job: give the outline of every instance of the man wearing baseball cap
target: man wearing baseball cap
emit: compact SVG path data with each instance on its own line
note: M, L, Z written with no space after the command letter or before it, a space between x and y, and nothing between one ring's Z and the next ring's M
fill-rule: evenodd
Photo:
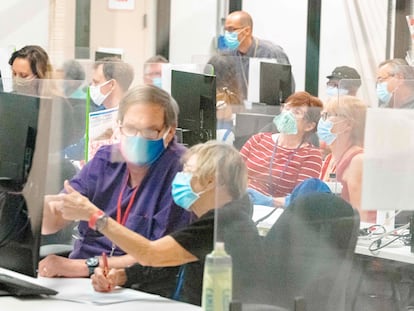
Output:
M331 75L328 75L327 78L329 79L327 83L327 96L349 95L356 96L357 92L361 85L361 78L358 72L354 68L347 66L339 66L334 69Z

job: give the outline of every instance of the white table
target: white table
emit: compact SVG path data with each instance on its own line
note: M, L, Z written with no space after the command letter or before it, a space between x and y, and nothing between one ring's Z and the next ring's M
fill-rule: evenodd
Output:
M368 243L357 243L356 250L355 248L355 253L358 254L375 257L391 260L397 261L405 263L414 264L414 254L410 250L410 246L396 246L398 247L391 246L387 246L377 251L373 252L368 249Z
M60 293L55 296L34 298L21 298L9 296L0 296L0 311L28 310L33 311L84 311L97 310L104 311L108 310L137 311L135 310L168 311L194 311L201 310L201 307L175 301L158 296L140 292L129 289L122 289L113 296L101 293L94 292L89 279L61 278L31 278L0 268L0 272L10 274L35 283L55 289Z

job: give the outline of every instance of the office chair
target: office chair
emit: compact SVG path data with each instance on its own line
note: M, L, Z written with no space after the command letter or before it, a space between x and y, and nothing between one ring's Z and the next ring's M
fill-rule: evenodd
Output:
M359 214L347 202L331 193L311 193L299 197L293 201L269 231L264 241L268 260L266 278L264 289L268 295L264 299L265 303L282 307L291 310L295 309L294 302L296 297L303 297L306 306L305 311L344 310L348 309L348 304L346 303L348 278L352 267L352 261L357 239L359 227Z

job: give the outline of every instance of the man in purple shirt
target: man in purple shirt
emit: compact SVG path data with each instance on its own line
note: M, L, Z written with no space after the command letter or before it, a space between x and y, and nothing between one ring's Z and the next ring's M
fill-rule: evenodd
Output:
M125 226L151 240L156 240L189 223L189 215L174 203L171 194L171 183L176 173L182 170L180 158L186 149L175 141L175 129L177 124L178 106L174 99L166 92L156 87L147 85L133 88L125 95L119 106L118 119L120 138L120 144L102 147L93 158L70 182L72 186L106 214ZM108 254L109 267L119 268L129 266L136 261L94 229L99 225L100 217L98 215L88 222L80 222L78 227L80 237L75 243L69 258L53 255L49 255L39 263L39 275L49 277L86 277L92 274L95 268L103 265L100 255L104 252ZM42 233L47 234L53 233L69 224L62 216L58 209L48 203L61 195L46 195L43 222Z

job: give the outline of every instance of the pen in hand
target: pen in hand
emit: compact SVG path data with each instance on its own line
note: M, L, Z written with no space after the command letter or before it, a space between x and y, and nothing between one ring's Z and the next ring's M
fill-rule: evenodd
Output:
M108 261L107 256L105 252L102 252L103 266L103 273L105 277L107 277L109 270Z

